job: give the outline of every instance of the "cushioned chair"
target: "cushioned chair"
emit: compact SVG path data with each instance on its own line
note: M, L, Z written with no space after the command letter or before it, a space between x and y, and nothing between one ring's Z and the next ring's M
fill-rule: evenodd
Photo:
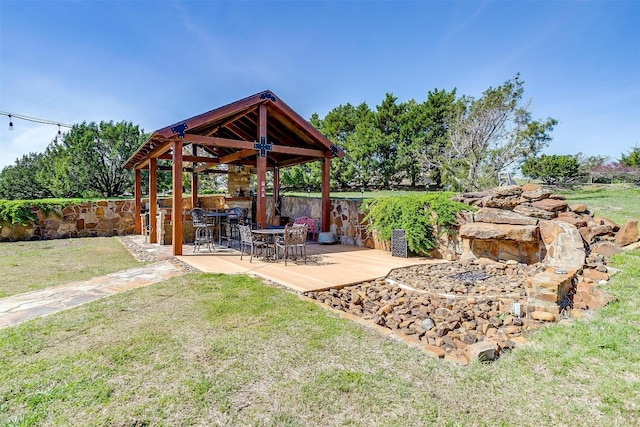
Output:
M301 251L306 265L306 244L308 228L306 224L285 225L284 235L276 240L275 244L276 260L277 262L279 258L279 249L282 249L285 262L287 266L287 262L289 251L295 251L298 247Z
M305 216L301 217L295 218L294 224L303 224L307 225L308 229L308 232L311 233L311 238L312 240L316 240L317 236L317 234L315 226L315 219Z

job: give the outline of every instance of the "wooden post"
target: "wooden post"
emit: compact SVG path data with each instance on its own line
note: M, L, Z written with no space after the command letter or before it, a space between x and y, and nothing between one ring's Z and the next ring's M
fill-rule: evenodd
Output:
M182 151L183 143L181 139L178 139L173 142L173 156L172 175L173 179L172 190L172 247L174 256L182 255L183 227L182 219L183 215L182 192L183 163L182 156Z
M139 235L142 233L141 214L141 200L142 196L141 187L141 170L136 168L134 171L134 175L135 179L134 184L134 210L135 230L135 234Z
M196 172L192 172L191 179L191 209L198 207L198 176ZM194 143L192 146L192 155L197 157L197 147ZM195 163L194 165L193 164L195 170Z
M321 223L321 229L324 233L330 231L330 173L331 169L330 167L331 153L327 153L323 159L322 178L322 187L321 216L322 214Z
M279 168L274 166L273 175L273 193L272 214L272 218L276 218L276 214L281 216L281 208L279 212L276 212L276 205L279 199L279 187L280 183ZM275 221L273 225L280 225L280 223L275 223Z
M257 154L257 181L256 214L256 223L260 224L262 228L266 228L267 224L266 219L266 180L267 156L261 156L261 150L259 150ZM258 131L257 140L260 141L266 141L267 135L267 112L264 104L260 104L259 109Z
M157 158L149 158L149 213L149 243L157 243L157 194Z

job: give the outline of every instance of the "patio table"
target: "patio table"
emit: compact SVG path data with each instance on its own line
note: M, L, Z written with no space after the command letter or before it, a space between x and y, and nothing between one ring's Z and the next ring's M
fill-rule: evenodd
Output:
M265 239L267 239L267 243L270 248L273 249L273 254L275 257L275 240L277 236L284 236L284 228L268 228L266 229L261 229L251 230L252 234L260 236L264 236Z

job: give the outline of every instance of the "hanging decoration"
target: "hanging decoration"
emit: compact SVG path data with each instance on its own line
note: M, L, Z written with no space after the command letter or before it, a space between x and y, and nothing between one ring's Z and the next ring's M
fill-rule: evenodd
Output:
M9 130L12 131L14 130L14 126L13 119L15 118L27 121L41 124L52 125L58 125L58 131L55 139L62 136L61 127L72 128L72 125L49 120L12 113L9 113L0 111L0 115L8 116L9 120Z

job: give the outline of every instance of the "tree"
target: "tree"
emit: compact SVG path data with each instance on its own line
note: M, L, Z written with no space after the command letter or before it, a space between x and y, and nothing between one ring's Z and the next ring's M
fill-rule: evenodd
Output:
M348 103L345 105L341 105L333 109L322 120L315 113L311 119L311 124L334 143L344 149L346 155L342 158L333 159L331 163L331 186L343 189L354 186L370 186L375 167L374 151L372 145L375 139L373 135L373 113L365 102L355 107ZM319 181L320 167L318 169L318 183ZM298 172L291 171L292 176Z
M497 175L499 171L518 165L531 156L535 155L551 141L549 133L558 122L550 117L543 121L533 121L529 111L530 105L521 103L524 90L524 83L517 74L514 79L508 80L501 86L487 89L478 100L468 97L461 98L464 106L451 120L449 130L449 140L439 156L426 159L429 164L440 169L444 177L455 189L465 191L482 188L497 184Z
M0 173L0 198L10 200L14 200L21 199L26 200L46 198L51 197L51 193L38 177L38 172L42 167L45 155L38 153L30 153L17 160L15 165L6 166Z
M427 160L439 157L443 152L449 141L449 132L451 119L463 108L463 104L461 100L457 99L456 94L457 90L455 88L449 92L445 90L438 90L437 88L433 91L429 91L427 95L427 100L421 105L422 113L423 134L418 139L421 143L420 151L416 153L421 162L421 174L423 179L432 181L438 189L442 187L442 173L440 168L434 166L434 163Z
M623 164L630 167L640 168L640 146L636 145L626 154L622 154L620 161Z
M563 186L583 176L580 169L580 165L576 156L566 155L542 155L539 157L529 157L523 164L521 168L522 174L526 177L534 179L539 179L545 184Z
M70 131L63 136L62 141L54 141L46 150L47 163L39 176L48 182L48 186L54 195L62 197L99 195L105 197L120 196L133 187L133 171L123 169L124 163L135 151L146 136L137 126L127 122L102 122L97 124L93 122L74 125Z
M612 183L616 182L640 182L640 169L625 164L621 162L613 162L600 165L591 170L591 174L593 181L598 182Z
M405 104L396 104L397 98L390 93L386 93L385 97L381 104L376 107L376 111L373 117L374 128L367 133L367 137L369 138L371 153L373 157L374 174L375 184L383 188L388 188L393 184L399 184L401 179L398 175L397 165L396 161L398 153L402 151L401 145L401 123L404 116Z

